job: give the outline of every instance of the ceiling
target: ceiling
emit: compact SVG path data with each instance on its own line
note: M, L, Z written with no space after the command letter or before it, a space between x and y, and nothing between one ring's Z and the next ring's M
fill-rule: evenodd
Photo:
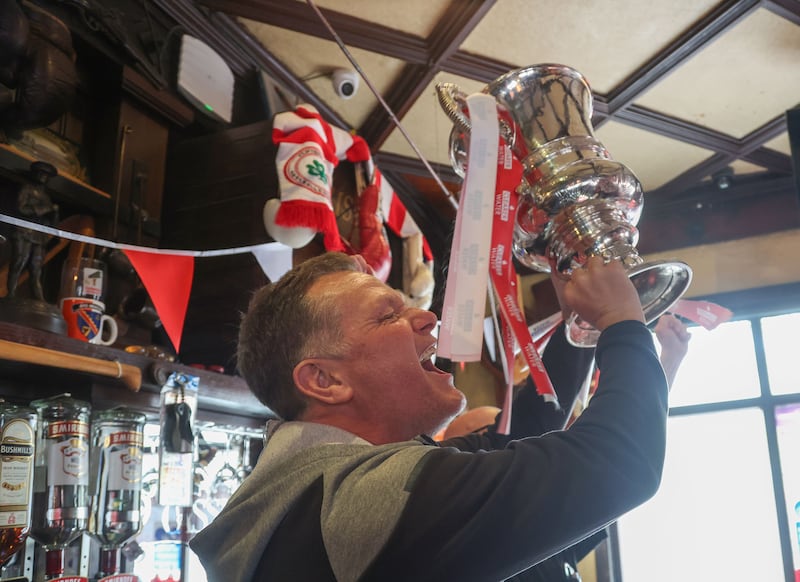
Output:
M668 2L558 0L403 0L216 0L196 0L208 22L199 25L217 32L216 46L233 43L243 66L255 63L279 88L282 109L303 102L314 104L331 123L357 132L370 144L375 159L435 248L446 246L461 182L449 165L448 138L452 125L437 101L435 83L453 82L470 94L512 69L542 63L571 65L585 76L594 94L594 132L613 157L636 173L645 191L639 246L642 253L761 234L800 226L786 113L800 102L800 0L675 0ZM334 92L329 73L338 68L355 69L362 78L355 96L345 100ZM158 2L168 11L180 11L181 1Z

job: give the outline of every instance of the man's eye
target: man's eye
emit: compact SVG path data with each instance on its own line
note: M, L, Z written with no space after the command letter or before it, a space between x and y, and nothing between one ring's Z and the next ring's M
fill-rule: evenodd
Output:
M391 321L396 319L399 315L398 313L393 311L384 315L381 319L383 321Z

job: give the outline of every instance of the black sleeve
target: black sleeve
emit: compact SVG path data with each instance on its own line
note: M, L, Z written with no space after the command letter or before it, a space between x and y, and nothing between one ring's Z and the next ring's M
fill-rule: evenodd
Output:
M445 447L430 452L423 461L415 481L409 485L410 499L387 545L374 561L365 580L445 580L474 581L503 580L590 535L653 495L660 481L664 455L667 402L667 386L650 333L641 323L629 321L613 325L602 334L597 349L597 361L601 371L600 384L588 408L569 429L511 442L505 450L464 452Z
M473 435L451 439L443 442L442 446L454 446L460 450L471 451L504 448L510 441L529 436L537 436L553 430L563 429L568 421L578 394L589 373L594 357L594 349L574 347L567 340L563 322L550 338L542 356L543 363L558 397L560 408L551 402L547 402L537 391L531 376L527 378L525 384L516 394L512 409L511 435L501 435L496 432L496 424L489 428L488 432L480 437Z

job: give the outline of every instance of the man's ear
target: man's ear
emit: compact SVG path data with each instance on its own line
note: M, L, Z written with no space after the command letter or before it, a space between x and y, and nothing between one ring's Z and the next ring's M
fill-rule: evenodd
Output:
M295 384L304 395L315 400L329 404L339 404L347 402L352 398L352 388L344 382L329 361L322 359L308 359L302 361L295 366L293 373Z

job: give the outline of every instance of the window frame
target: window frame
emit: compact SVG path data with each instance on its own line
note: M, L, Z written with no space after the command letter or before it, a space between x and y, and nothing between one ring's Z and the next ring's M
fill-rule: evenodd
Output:
M773 487L773 497L779 529L780 548L786 582L795 582L795 566L793 562L793 539L791 535L794 519L787 513L776 420L776 408L789 404L800 403L800 393L773 395L770 391L766 354L761 323L763 318L800 312L800 282L775 286L694 298L708 300L731 309L735 313L731 321L749 320L751 325L759 383L759 396L745 399L670 407L669 416L674 417L747 408L758 408L764 417L770 469ZM621 568L621 550L616 521L609 528L608 543L598 548L597 565L597 582L634 582L623 579Z

